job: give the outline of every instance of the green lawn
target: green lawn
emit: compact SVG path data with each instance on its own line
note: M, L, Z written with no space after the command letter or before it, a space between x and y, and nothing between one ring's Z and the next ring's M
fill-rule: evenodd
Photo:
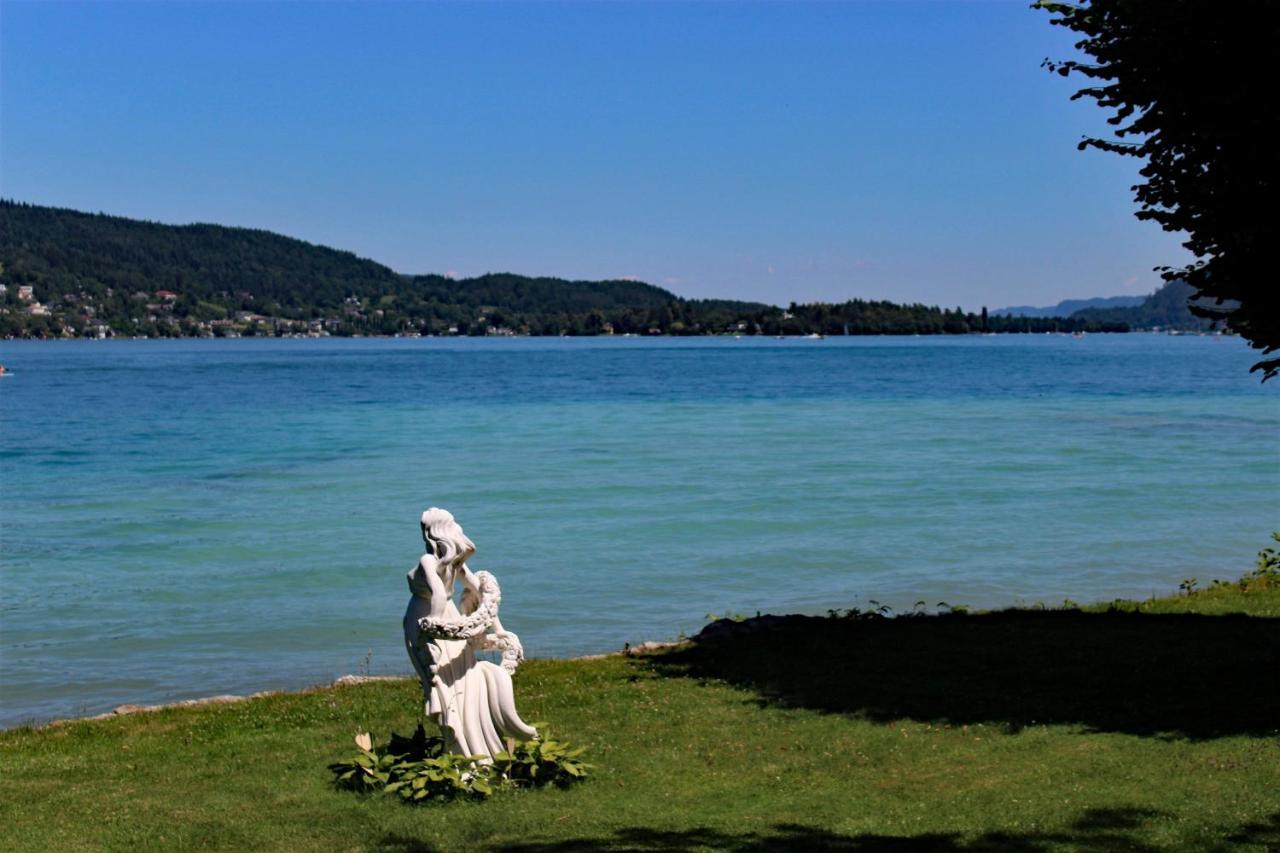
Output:
M517 674L517 697L525 719L551 720L556 734L588 747L594 775L576 788L500 794L488 801L417 807L333 789L326 764L351 753L358 730L412 732L421 695L414 681L385 682L0 733L0 846L13 850L86 849L499 850L690 849L769 850L783 846L836 850L1263 849L1280 847L1280 588L1241 591L1235 587L1120 609L1040 610L903 618L788 619L726 627L721 635L650 657L530 661Z

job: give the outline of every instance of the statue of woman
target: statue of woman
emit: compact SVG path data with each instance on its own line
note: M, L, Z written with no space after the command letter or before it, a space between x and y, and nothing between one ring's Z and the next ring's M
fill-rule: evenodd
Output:
M473 573L464 562L475 553L475 547L448 511L433 507L422 514L421 523L426 552L407 576L412 595L403 622L406 648L423 685L425 712L439 723L448 752L491 757L507 748L504 739L528 740L537 737L537 731L522 721L515 707L511 674L523 658L523 649L516 634L504 630L497 616L501 593L495 578L488 571ZM476 658L476 651L502 650L502 667ZM453 601L455 582L462 583L461 610Z

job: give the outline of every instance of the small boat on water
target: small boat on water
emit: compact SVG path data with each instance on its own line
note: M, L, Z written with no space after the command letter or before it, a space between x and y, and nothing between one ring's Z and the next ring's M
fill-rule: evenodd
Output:
M803 337L807 340L821 340L825 339L825 336L819 333L811 333Z

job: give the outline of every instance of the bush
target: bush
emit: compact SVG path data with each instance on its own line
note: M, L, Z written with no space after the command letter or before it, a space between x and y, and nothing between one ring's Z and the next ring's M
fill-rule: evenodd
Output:
M543 737L518 744L508 740L508 749L489 761L486 756L469 756L446 752L443 737L428 734L420 723L412 737L405 737L392 733L387 744L375 746L369 733L361 733L354 739L360 751L350 760L329 765L338 787L364 793L382 792L412 803L449 801L459 797L486 798L501 788L539 787L550 784L565 786L585 777L590 766L579 759L585 749L551 739L544 724L535 724Z

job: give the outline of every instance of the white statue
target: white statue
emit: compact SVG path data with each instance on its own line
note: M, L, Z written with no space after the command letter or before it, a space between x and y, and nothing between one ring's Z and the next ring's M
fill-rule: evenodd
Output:
M448 751L461 754L492 756L507 749L505 737L523 741L538 737L535 729L522 721L515 707L511 675L524 656L518 636L503 629L498 617L501 590L492 574L482 571L473 573L464 563L476 549L449 512L434 507L421 514L421 528L427 551L408 575L411 597L403 622L406 647L423 685L426 714L438 720ZM476 651L502 650L502 666L476 658ZM455 581L462 582L461 610L453 600Z

